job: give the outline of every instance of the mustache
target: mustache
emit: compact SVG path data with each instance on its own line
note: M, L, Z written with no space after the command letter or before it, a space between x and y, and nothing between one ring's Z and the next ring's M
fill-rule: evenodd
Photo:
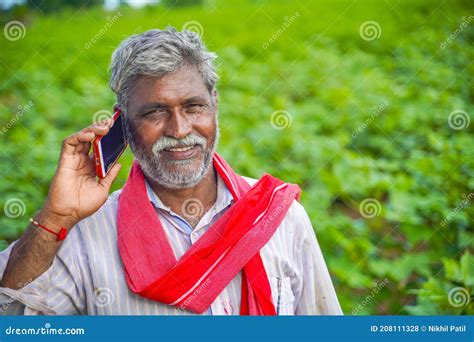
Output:
M153 144L152 149L153 154L157 155L156 154L166 149L178 147L184 147L198 145L205 149L207 146L207 140L203 137L197 134L192 133L182 139L177 139L172 137L164 136L160 138Z

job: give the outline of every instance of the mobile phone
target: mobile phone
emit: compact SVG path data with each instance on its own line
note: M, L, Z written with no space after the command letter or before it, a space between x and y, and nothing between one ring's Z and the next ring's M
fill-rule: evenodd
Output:
M127 141L126 141L123 127L121 111L117 108L112 118L115 121L107 134L103 136L97 136L93 142L93 147L96 169L96 175L100 178L104 178L120 157L127 147Z

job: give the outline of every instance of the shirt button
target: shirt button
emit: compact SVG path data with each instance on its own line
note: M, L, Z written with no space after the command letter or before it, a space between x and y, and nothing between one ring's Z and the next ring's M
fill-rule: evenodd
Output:
M199 235L195 232L191 233L191 238L194 240L196 240L198 236Z

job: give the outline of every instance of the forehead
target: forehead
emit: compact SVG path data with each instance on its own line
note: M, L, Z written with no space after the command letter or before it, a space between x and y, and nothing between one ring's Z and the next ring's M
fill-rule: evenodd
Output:
M161 77L145 76L140 77L135 81L130 93L129 104L130 108L135 107L145 102L156 101L172 105L177 104L189 97L205 95L208 91L199 72L194 67L186 66L173 73L168 74Z

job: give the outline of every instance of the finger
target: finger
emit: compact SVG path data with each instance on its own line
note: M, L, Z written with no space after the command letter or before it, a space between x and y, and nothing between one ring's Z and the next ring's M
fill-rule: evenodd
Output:
M112 127L115 121L111 118L110 118L106 120L106 125L110 128Z
M108 119L103 119L93 124L94 125L99 125L108 126L109 128L113 126L114 120L111 118L106 118Z
M83 153L88 154L91 146L90 144L96 136L101 136L106 135L109 131L113 123L113 119L108 119L101 123L96 123L92 125L85 128L79 132L74 134L67 138L63 142L63 151L67 153Z
M70 136L64 140L62 148L64 153L67 153L71 154L80 151L90 148L90 142L94 139L96 135L92 132L79 132Z
M107 191L108 192L109 191L119 172L121 168L121 164L117 163L116 163L108 173L105 178L99 180L99 184L101 184Z
M91 148L93 139L95 139L96 135L92 132L80 132L78 136L78 140L83 143L79 145L76 145L76 149L75 152L80 153L81 153L87 156L88 155Z
M96 136L97 135L93 132L80 132L76 135L79 143L91 143Z
M110 128L109 124L100 124L98 123L85 128L80 132L92 132L97 135L105 135L109 132Z

